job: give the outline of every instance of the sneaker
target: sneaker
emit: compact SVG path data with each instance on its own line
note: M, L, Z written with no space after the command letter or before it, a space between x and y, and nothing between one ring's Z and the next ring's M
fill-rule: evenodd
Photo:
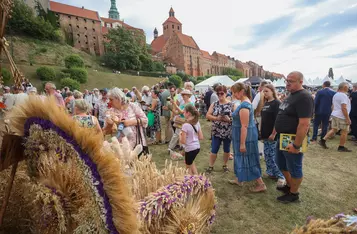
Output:
M286 204L298 201L299 199L299 193L294 194L292 193L288 193L284 195L277 198L278 201L282 203Z
M327 145L326 144L326 140L322 139L319 141L319 145L323 147L324 149L328 149Z
M282 192L286 194L290 193L290 186L286 185L282 187L276 187L277 190Z
M347 148L343 146L339 146L338 148L338 152L352 152L352 150L350 150Z
M281 178L279 178L277 182L277 188L280 188L286 186L286 180ZM289 189L290 191L290 188Z
M205 172L208 174L211 174L213 171L213 167L208 167Z
M223 166L223 170L225 173L229 172L229 170L227 166Z

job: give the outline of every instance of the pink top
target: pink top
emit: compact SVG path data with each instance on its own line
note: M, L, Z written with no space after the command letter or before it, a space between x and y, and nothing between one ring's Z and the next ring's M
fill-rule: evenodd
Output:
M55 98L58 106L64 107L65 105L65 103L63 99L62 95L56 92L55 91L54 96Z
M187 123L183 124L182 129L182 131L186 133L186 143L184 147L185 148L185 152L189 152L198 149L200 149L200 145L199 140L198 133L200 130L200 124L199 122L195 125L194 126L197 131L197 133L196 133L191 124Z
M144 125L140 128L141 132L141 141L143 146L147 146L146 142L145 135L143 128L146 128L148 125L148 121L147 117L141 108L135 103L128 103L128 108L124 110L120 110L113 108L109 109L106 113L106 115L116 116L120 119L119 120L123 119L127 120L131 120L140 118L142 121L142 125ZM132 148L134 149L139 143L137 128L137 126L130 126L131 129L133 133L128 138L128 140ZM123 134L121 134L118 140L119 140L120 143L123 137Z

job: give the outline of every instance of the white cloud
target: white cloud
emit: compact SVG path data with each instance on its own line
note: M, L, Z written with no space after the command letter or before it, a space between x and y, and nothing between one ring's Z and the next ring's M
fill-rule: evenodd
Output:
M147 43L151 42L153 38L153 31L156 26L162 34L162 23L167 19L169 10L172 5L176 13L176 17L183 25L183 32L188 35L193 36L200 48L211 52L216 51L232 56L243 61L252 60L264 65L265 69L286 74L293 70L300 70L309 78L324 77L330 67L338 67L344 64L351 64L357 61L355 57L351 56L347 58L336 59L328 58L329 55L338 54L356 46L353 38L357 38L357 30L352 30L344 32L317 43L318 47L310 47L307 40L298 40L298 44L286 45L286 40L292 33L302 29L327 16L351 9L357 6L356 0L325 0L316 5L303 7L300 0L276 0L272 1L260 0L222 0L218 1L206 0L117 0L117 7L122 18L128 23L134 26L143 28L147 34ZM287 15L294 15L293 21L290 27L282 33L260 42L258 47L246 50L234 49L234 45L243 44L252 40L254 25L276 19ZM91 0L56 0L58 1L99 11L100 15L107 17L110 6L110 0L95 1ZM357 77L357 65L343 68L335 68L335 76L342 75L346 78ZM331 21L321 22L321 27L329 28ZM311 35L309 40L316 39L316 35Z

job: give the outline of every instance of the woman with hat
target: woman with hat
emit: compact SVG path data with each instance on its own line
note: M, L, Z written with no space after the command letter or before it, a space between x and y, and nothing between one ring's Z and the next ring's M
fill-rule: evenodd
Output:
M178 142L181 130L182 125L185 121L184 116L184 109L186 105L194 105L194 103L192 103L191 98L192 94L191 91L185 89L180 93L182 97L183 101L179 106L176 101L172 100L171 101L173 114L175 115L174 120L174 127L176 127L176 129L172 138L169 144L169 150L174 150Z

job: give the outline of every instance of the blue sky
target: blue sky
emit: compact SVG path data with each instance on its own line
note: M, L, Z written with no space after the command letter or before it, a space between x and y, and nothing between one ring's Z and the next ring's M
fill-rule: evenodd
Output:
M175 9L176 15L183 25L183 33L193 37L201 49L211 52L216 51L237 58L242 61L254 61L264 66L264 69L282 73L286 75L291 71L298 70L304 73L305 77L313 79L317 77L325 77L330 67L334 68L335 75L357 80L357 0L248 0L220 0L219 2L212 0L117 0L117 7L122 18L127 23L145 30L148 44L152 41L154 27L158 28L160 35L162 31L162 24L168 16L168 12L171 6ZM56 0L64 3L96 10L103 16L107 18L110 5L110 0L95 1L91 0Z

